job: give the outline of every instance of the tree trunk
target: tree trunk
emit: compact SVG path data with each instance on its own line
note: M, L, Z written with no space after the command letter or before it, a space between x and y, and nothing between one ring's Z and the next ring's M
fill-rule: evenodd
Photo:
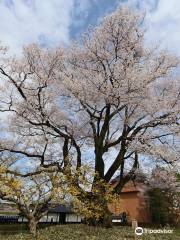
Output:
M110 228L112 227L112 214L108 208L108 207L107 205L104 211L104 215L102 221L102 223L103 227Z
M30 233L34 236L36 236L37 230L37 222L34 217L33 217L29 219L29 229Z

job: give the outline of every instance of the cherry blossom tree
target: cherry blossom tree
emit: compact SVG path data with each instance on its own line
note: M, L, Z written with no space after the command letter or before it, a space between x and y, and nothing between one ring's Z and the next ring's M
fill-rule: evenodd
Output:
M91 201L99 203L104 209L100 222L106 222L110 215L107 205L106 190L103 186L109 183L120 170L120 177L119 182L114 189L114 193L120 193L124 185L133 178L140 163L141 157L149 159L149 165L153 161L161 161L168 164L178 164L180 150L179 146L180 92L180 83L178 75L179 59L172 54L157 47L147 46L144 39L143 20L142 14L122 7L103 19L100 25L84 34L80 43L76 43L65 49L61 48L53 49L42 49L35 45L31 45L25 48L22 59L9 59L5 58L0 62L1 86L1 98L0 105L3 131L7 134L0 143L0 151L7 160L7 155L15 160L8 164L13 164L19 159L25 158L34 160L39 167L27 174L37 174L44 170L61 172L70 178L69 183L77 188L79 193L79 199L83 195ZM84 189L79 183L79 170L88 163L92 165L95 172L90 190ZM98 187L98 196L94 193ZM99 187L99 182L103 182L102 187ZM117 154L111 154L114 149ZM7 122L3 121L6 115Z

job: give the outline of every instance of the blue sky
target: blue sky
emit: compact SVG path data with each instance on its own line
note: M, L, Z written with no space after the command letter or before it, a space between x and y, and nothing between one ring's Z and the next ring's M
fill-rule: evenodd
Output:
M73 40L79 38L80 34L86 30L89 25L94 25L98 24L103 16L112 11L119 5L128 5L134 8L139 8L144 11L146 11L146 23L148 30L146 34L146 39L151 42L160 42L165 47L175 52L180 55L180 0L0 0L0 39L3 45L9 45L11 54L19 54L22 48L22 46L32 42L37 42L43 46L53 47L61 44L68 45Z

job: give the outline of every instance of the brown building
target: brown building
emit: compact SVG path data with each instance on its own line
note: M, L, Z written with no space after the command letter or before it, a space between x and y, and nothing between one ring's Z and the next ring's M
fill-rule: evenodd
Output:
M145 186L146 185L141 182L137 182L135 183L132 181L126 184L122 190L122 191L118 200L117 200L113 203L109 204L109 208L113 215L118 217L122 212L125 212L127 216L127 221L130 222L133 220L137 220L140 223L148 223L152 220L150 220L150 215L148 202L145 193ZM116 179L112 181L112 184L116 185L117 184L117 180Z

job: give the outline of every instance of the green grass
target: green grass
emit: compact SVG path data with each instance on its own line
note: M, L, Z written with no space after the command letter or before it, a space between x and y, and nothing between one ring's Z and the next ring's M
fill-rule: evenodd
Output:
M180 229L175 229L173 234L145 234L141 236L143 237L137 237L135 238L134 232L131 227L127 227L117 226L110 229L100 228L87 226L85 225L57 225L55 226L50 226L44 229L39 229L38 231L37 240L93 240L134 240L132 239L141 240L180 240ZM0 233L0 239L3 240L31 240L33 239L31 235L25 232L21 234L15 234L1 235Z

